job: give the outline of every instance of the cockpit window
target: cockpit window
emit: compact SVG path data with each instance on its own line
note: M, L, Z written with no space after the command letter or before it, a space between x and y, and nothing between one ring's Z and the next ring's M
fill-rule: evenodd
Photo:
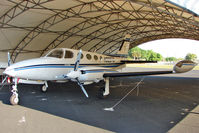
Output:
M49 57L62 58L63 56L63 50L55 50L53 51L46 56Z
M65 58L73 58L73 52L66 50L65 53Z

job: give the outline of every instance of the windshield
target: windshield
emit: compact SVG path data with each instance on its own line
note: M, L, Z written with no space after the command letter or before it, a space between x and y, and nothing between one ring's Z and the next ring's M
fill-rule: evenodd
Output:
M55 50L51 52L46 56L48 57L61 58L63 57L63 50Z

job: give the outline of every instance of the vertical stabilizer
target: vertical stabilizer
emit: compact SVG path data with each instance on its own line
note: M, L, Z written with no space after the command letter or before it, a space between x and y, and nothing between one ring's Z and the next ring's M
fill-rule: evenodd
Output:
M126 35L123 41L121 46L120 47L119 51L116 53L119 55L127 55L128 53L130 42L131 35L130 34L126 34Z

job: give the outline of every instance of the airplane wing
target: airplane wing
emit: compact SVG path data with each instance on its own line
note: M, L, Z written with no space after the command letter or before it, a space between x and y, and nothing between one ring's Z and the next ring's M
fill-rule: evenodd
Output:
M167 74L178 73L182 73L187 72L193 69L193 68L198 64L192 61L186 60L182 60L184 61L179 61L173 68L173 70L169 71L152 71L136 72L118 72L108 73L104 73L103 75L104 79L106 77L118 77L133 76L140 76L155 75Z
M157 61L151 61L137 60L131 60L133 61L129 60L121 60L122 63L127 63L128 65L128 63L132 64L136 63L134 64L139 64L144 63L142 64L147 63L157 63Z
M103 77L105 78L106 77L119 77L134 76L141 76L154 75L169 74L173 73L173 71L148 71L144 72L120 72L108 73L104 73Z

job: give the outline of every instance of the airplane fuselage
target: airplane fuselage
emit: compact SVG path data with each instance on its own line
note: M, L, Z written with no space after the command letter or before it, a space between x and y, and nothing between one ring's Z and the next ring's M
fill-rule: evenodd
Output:
M30 80L41 80L50 81L48 80L55 81L64 80L68 79L60 76L61 75L69 73L70 71L74 69L74 65L78 52L78 50L74 50L65 48L60 48L62 49L55 49L49 52L46 56L38 58L23 61L13 64L6 69L4 73L12 77L16 77L21 79ZM84 70L89 68L89 70L90 70L94 69L98 71L90 71L81 77L79 81L84 80L92 81L94 76L97 80L101 80L103 75L102 71L107 72L111 68L117 67L122 64L120 60L125 58L113 57L95 53L89 52L82 52L82 58L79 66L80 70ZM85 76L89 74L89 77Z

